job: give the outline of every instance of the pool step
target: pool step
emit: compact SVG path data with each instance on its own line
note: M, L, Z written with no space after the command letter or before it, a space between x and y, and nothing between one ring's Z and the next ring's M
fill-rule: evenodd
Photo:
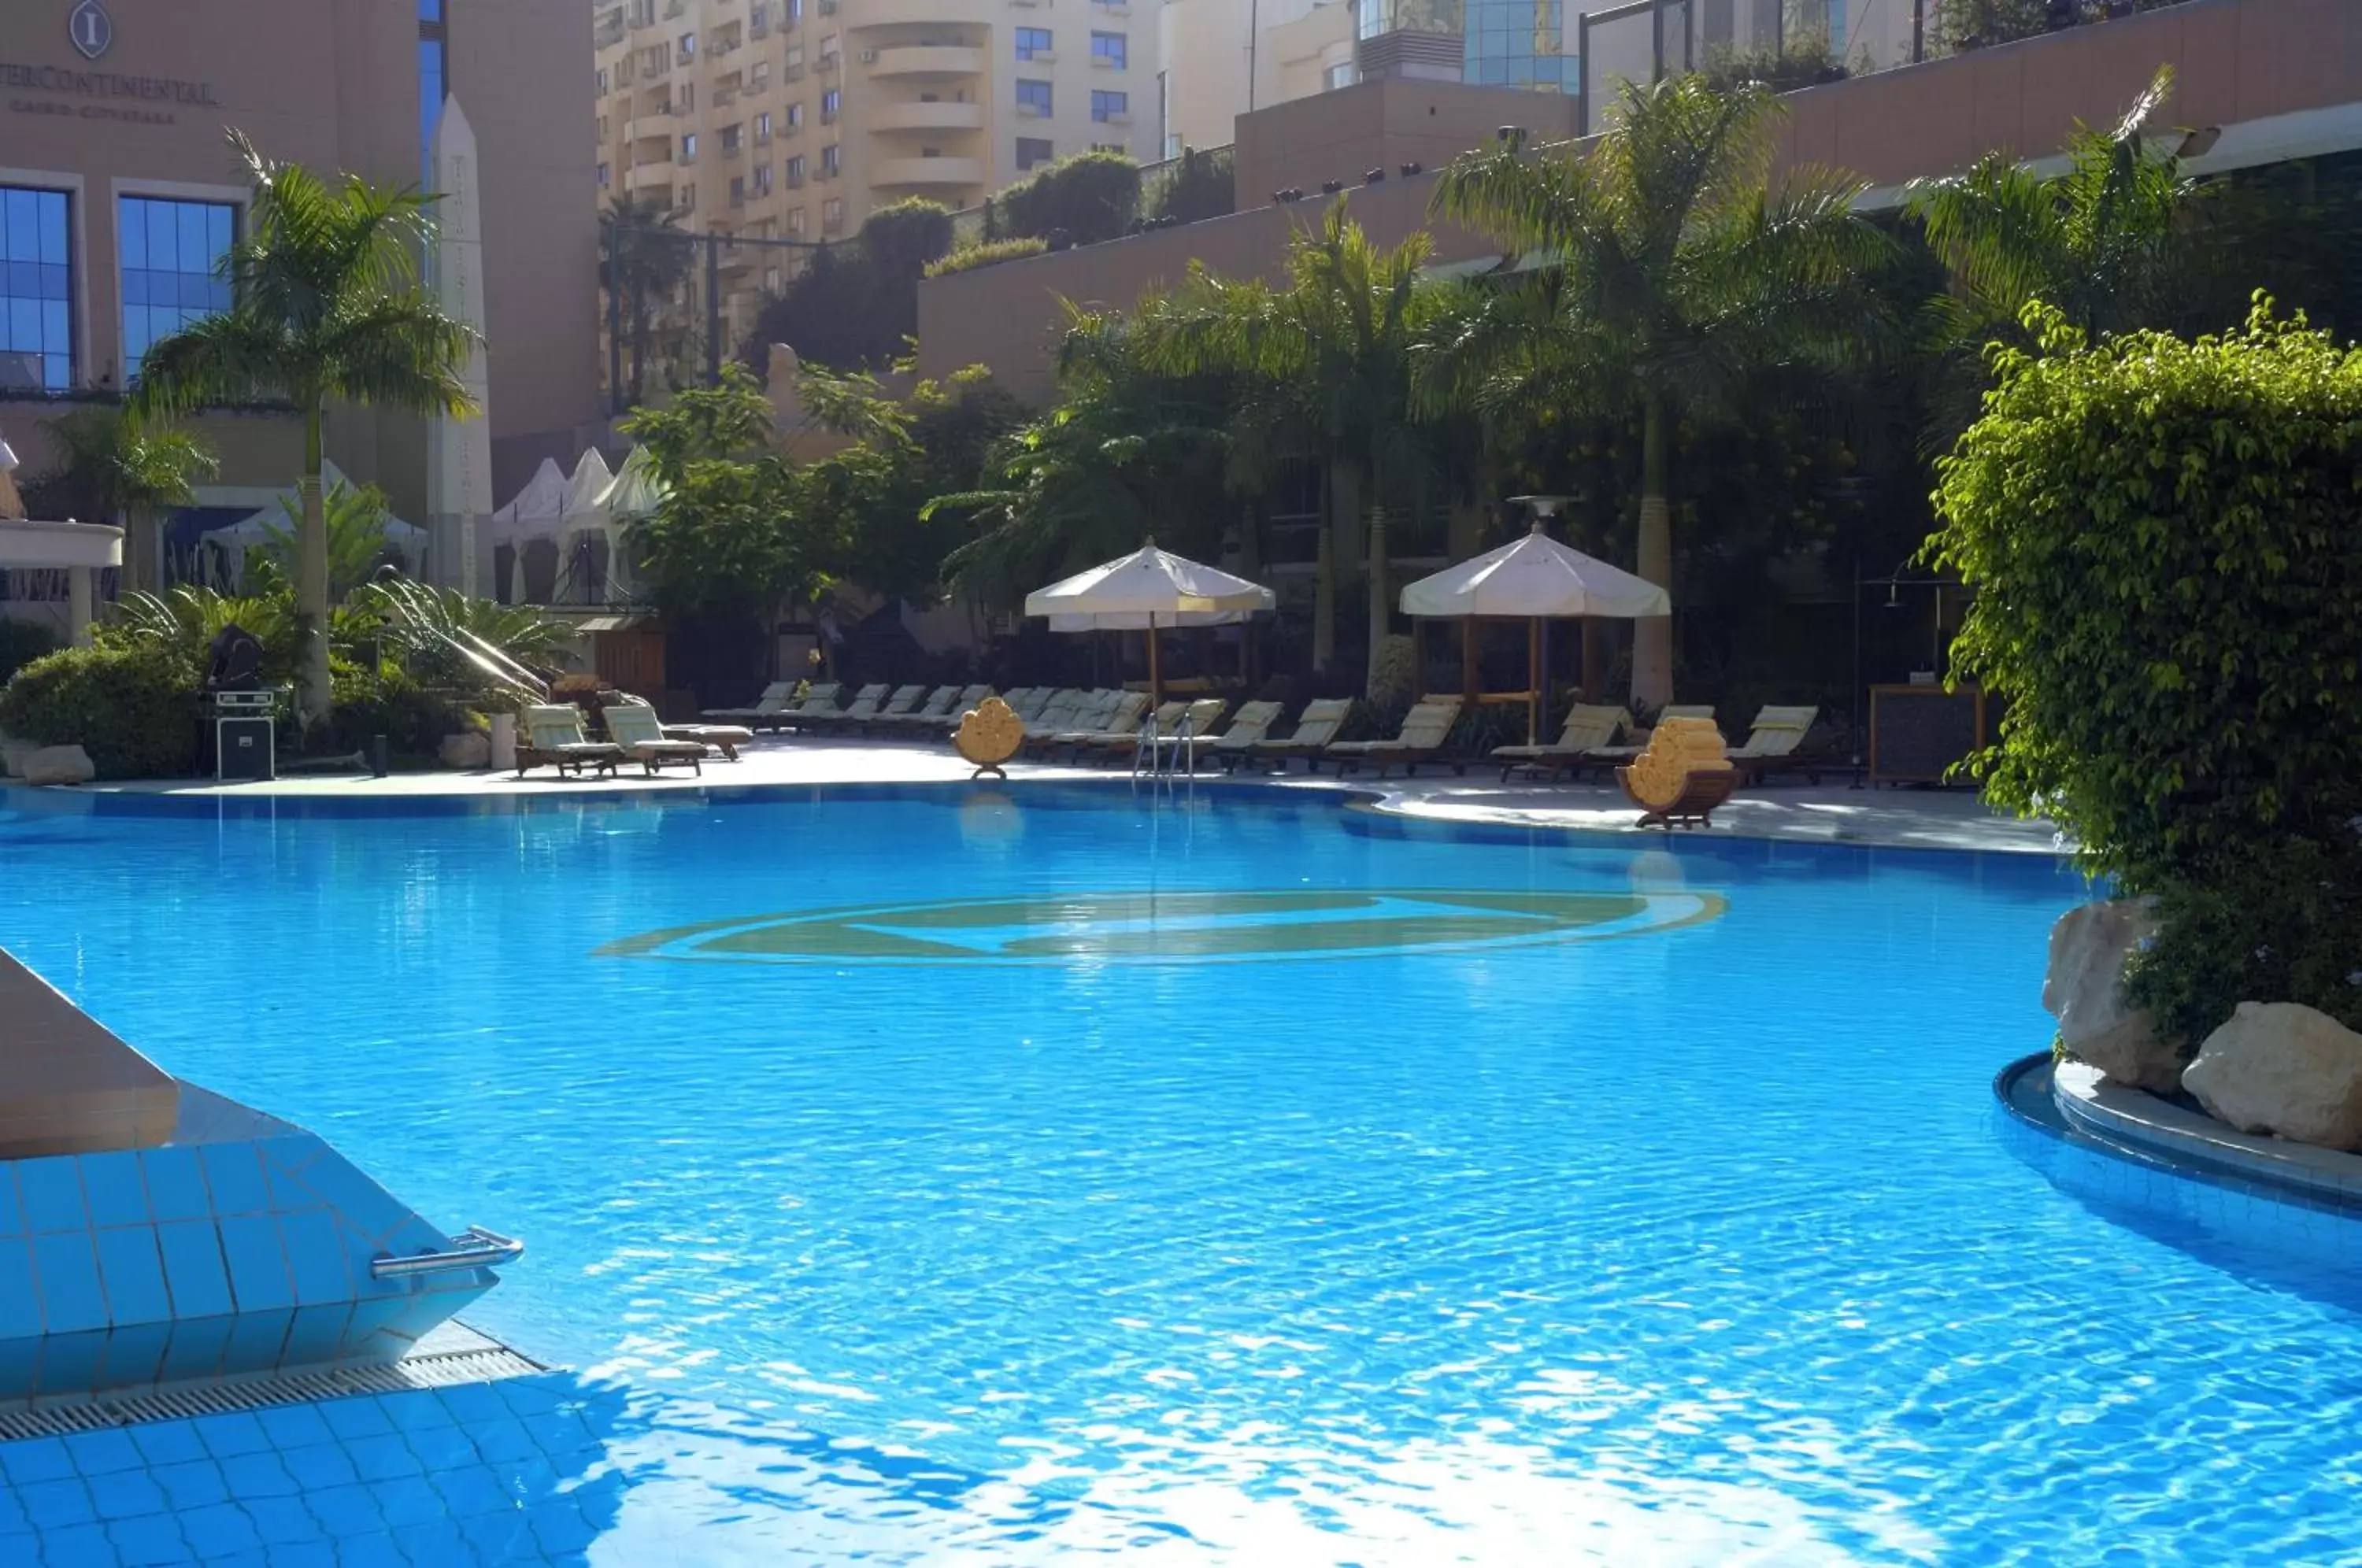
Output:
M0 1408L0 1442L305 1403L361 1395L381 1395L506 1379L551 1370L483 1333L452 1320L425 1335L415 1353L392 1364L290 1372L262 1377L174 1386L143 1394L102 1397L31 1408Z

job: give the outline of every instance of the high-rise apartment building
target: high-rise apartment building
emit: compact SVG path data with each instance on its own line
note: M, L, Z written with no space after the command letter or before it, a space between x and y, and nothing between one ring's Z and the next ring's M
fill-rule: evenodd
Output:
M874 207L917 196L965 209L1048 160L1100 148L1156 158L1154 0L600 0L591 16L599 94L597 160L602 203L622 195L696 232L813 241L851 237ZM733 333L751 328L753 313L787 269L748 247L735 252L723 290Z

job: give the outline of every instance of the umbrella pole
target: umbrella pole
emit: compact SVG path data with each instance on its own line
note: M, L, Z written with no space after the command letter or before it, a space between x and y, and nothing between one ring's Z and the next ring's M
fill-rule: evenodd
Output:
M1539 745L1541 667L1541 619L1532 616L1529 621L1529 745Z
M1412 617L1414 652L1414 701L1423 700L1426 695L1424 637L1425 617Z
M1462 688L1464 700L1472 703L1475 701L1479 694L1478 690L1476 645L1476 617L1471 616L1462 619Z
M1147 661L1152 711L1161 705L1161 682L1158 656L1158 641L1153 613L1149 615L1149 623L1145 635L1147 642Z

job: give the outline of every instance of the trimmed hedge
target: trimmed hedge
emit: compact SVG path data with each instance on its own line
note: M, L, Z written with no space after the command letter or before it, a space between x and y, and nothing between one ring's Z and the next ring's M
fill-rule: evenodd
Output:
M165 645L140 643L116 646L64 649L26 665L0 693L0 730L49 745L79 745L87 752L100 778L190 777L196 769L201 677L188 660Z
M1130 229L1140 211L1141 174L1139 166L1126 155L1108 152L1089 152L1054 161L994 197L991 206L999 238L1010 236L1065 240L1077 246L1119 237Z
M927 265L924 275L930 279L1044 253L1048 243L1041 237L1028 236L964 246Z
M61 649L62 639L46 624L0 615L0 685L4 685L18 669L39 658Z

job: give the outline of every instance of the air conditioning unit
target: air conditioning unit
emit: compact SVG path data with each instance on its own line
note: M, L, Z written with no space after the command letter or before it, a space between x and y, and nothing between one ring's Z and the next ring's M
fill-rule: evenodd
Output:
M865 48L860 52L860 61L866 64L876 64L879 58L879 50L876 48Z
M1132 116L1128 113L1111 113L1106 118L1105 123L1117 126L1130 126L1132 122Z

